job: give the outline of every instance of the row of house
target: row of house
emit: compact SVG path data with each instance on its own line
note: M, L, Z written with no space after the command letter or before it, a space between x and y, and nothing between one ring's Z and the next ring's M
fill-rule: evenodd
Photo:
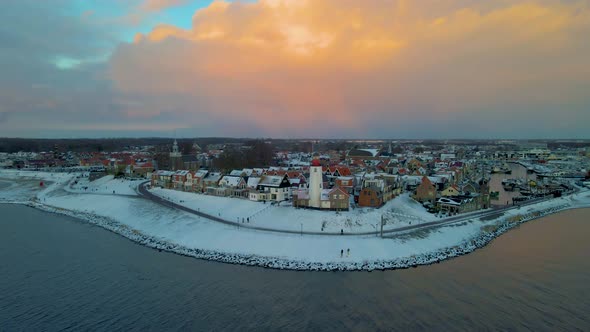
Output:
M199 170L195 172L186 170L170 171L159 170L151 174L151 186L197 193L204 193L217 196L246 198L255 201L274 201L279 202L291 199L291 183L286 175L281 176L275 175L263 175L259 177L251 176L246 178L241 176L231 175L223 175L217 172L210 172L207 170Z
M439 211L443 213L454 214L469 212L489 208L490 206L489 183L489 179L481 178L476 181L464 181L459 184L452 183L448 183L443 190L439 190L435 184L428 177L424 176L421 182L416 188L413 197L416 201L420 202L432 211Z

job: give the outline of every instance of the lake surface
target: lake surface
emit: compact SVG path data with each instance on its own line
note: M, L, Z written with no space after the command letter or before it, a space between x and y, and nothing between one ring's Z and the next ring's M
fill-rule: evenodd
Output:
M440 264L412 269L380 272L307 272L283 271L203 261L146 248L100 228L67 217L50 214L23 206L0 204L0 331L27 330L33 331L76 330L241 330L401 330L452 330L479 331L483 330L590 331L590 259L590 209L569 211L530 222L500 237L481 250Z

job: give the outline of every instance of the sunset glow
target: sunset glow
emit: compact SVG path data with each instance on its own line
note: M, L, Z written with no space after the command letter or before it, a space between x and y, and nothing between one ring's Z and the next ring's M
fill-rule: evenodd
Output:
M542 134L557 137L587 137L590 114L590 3L586 1L432 1L334 0L229 2L225 1L202 2L180 1L148 1L137 1L123 9L128 13L121 18L107 10L109 1L97 2L72 19L81 32L69 39L94 38L89 52L58 40L39 56L62 60L53 64L37 57L26 63L10 63L12 73L21 77L22 86L8 86L8 79L1 79L0 129L4 132L31 135L54 135L60 128L56 117L68 116L69 128L96 128L96 133L127 127L135 132L170 135L170 128L191 136L364 137L497 137L501 136L536 137ZM53 15L66 15L52 7L30 9ZM40 66L43 75L35 75L30 66ZM18 59L18 48L5 56ZM83 61L106 54L103 61ZM13 1L13 7L26 6L27 2Z

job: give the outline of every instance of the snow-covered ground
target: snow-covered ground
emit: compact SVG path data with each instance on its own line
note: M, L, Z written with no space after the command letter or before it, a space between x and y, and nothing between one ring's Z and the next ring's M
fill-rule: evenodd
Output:
M87 193L106 194L129 195L137 195L136 189L139 183L146 181L144 180L137 180L115 179L112 175L108 175L90 182L87 177L82 174L73 179L69 186L65 187L65 190L76 193Z
M404 194L388 202L382 208L358 208L340 212L303 209L297 209L284 203L280 205L272 205L268 203L256 202L238 198L222 197L191 193L159 188L152 188L151 193L180 205L233 222L242 222L242 219L249 220L249 225L283 230L315 232L367 232L378 231L382 214L386 223L384 230L418 224L439 219L432 214L427 212L422 205L411 199L408 194Z
M77 174L42 175L22 177L0 171L3 184L0 188L0 202L23 202L41 209L74 216L113 231L145 245L205 259L277 268L334 270L338 269L365 270L402 267L435 262L469 252L484 245L499 234L524 221L566 208L590 206L590 195L588 191L505 212L495 218L473 218L468 220L434 228L414 230L388 238L381 238L374 235L357 236L284 234L246 229L211 221L179 210L165 207L140 197L89 193L75 193L64 190ZM416 215L416 209L402 196L381 209L363 212L351 211L349 215L379 217L384 209L397 209L395 213ZM277 223L288 223L291 210L303 223L304 212L324 213L320 211L296 210L289 207L276 207L276 212L268 211L271 216L274 212L283 219ZM216 207L209 207L228 214L233 207L215 203ZM40 188L38 179L53 180L52 184ZM273 222L271 218L266 219L253 217L254 223ZM250 212L250 204L245 204L237 211ZM347 214L337 215L333 212L327 212L337 220ZM318 227L310 222L308 228Z

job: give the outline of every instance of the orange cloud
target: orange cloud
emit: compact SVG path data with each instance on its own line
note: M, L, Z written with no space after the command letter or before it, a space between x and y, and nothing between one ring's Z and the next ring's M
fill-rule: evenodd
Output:
M451 116L503 106L529 108L541 103L565 103L573 99L580 102L587 100L577 87L590 85L588 62L590 55L590 4L586 1L564 3L557 1L520 2L486 1L473 7L473 1L300 0L262 0L255 3L215 1L208 7L196 12L190 30L163 24L144 35L138 34L133 44L121 45L111 60L110 74L116 86L123 94L148 95L154 102L146 107L146 113L156 114L163 108L182 114L186 125L187 114L194 114L195 126L204 117L238 124L255 132L298 134L298 130L320 134L322 130L343 131L371 127L371 123L387 121L395 122L415 118Z
M179 6L188 2L188 0L145 0L145 1L141 3L140 8L141 10L146 11L159 11L169 7L172 7Z

